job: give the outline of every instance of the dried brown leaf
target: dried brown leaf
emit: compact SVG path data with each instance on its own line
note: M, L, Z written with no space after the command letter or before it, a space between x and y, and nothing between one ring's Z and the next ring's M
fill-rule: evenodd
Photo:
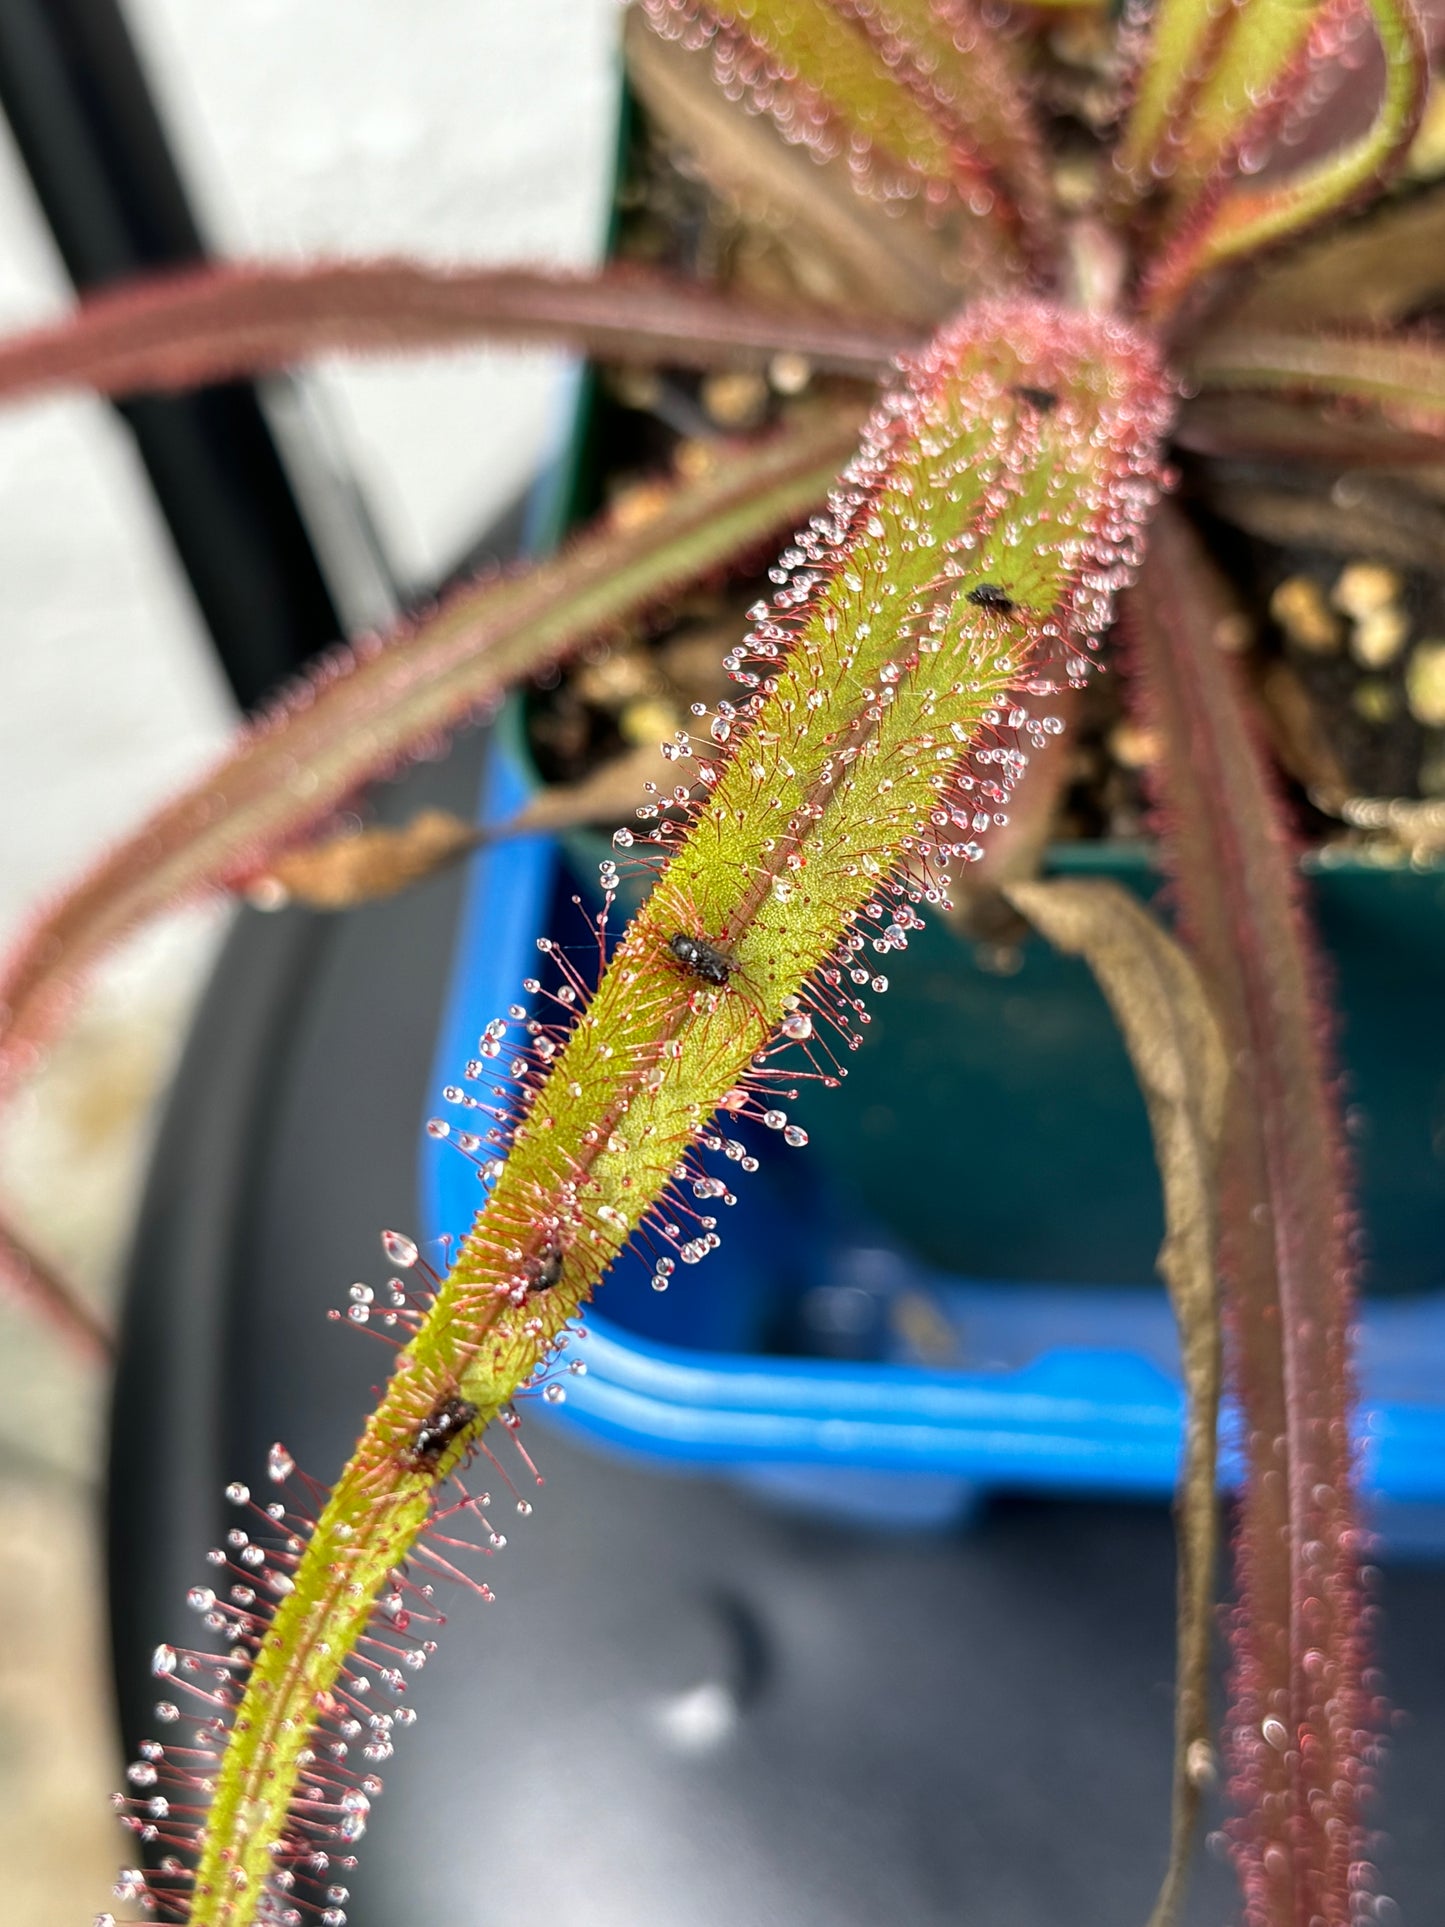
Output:
M424 810L401 827L375 826L347 830L282 852L247 887L246 894L259 907L272 910L292 902L327 911L347 910L397 894L429 878L479 848L519 835L619 823L646 799L645 782L676 777L657 745L648 744L609 760L575 784L542 786L522 810L499 825L478 825L441 810Z
M481 835L476 826L444 811L429 808L399 827L377 826L337 834L280 853L248 888L247 894L262 908L277 908L291 901L327 911L342 910L390 897L436 873L477 846Z
M1167 1873L1149 1927L1171 1927L1181 1906L1200 1796L1212 1760L1208 1687L1218 1530L1216 1469L1222 1350L1217 1285L1218 1196L1217 1167L1230 1073L1223 1041L1198 970L1179 944L1121 886L1101 880L1057 879L1013 884L1008 899L1059 950L1085 958L1117 1021L1145 1098L1163 1192L1166 1233L1157 1261L1178 1323L1188 1408L1178 1522L1178 1643L1171 1848Z

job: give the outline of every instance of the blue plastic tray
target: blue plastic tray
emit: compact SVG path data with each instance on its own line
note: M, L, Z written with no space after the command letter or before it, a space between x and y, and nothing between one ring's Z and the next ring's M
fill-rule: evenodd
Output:
M679 1270L665 1296L649 1289L650 1266L624 1256L588 1313L587 1376L568 1380L566 1404L545 1414L606 1447L677 1467L713 1467L810 1509L883 1523L934 1526L956 1519L991 1488L1168 1496L1177 1481L1183 1408L1173 1321L1162 1288L1104 1288L959 1279L925 1270L851 1222L809 1157L769 1144L770 1155L726 1220L724 1246L695 1271ZM1445 1293L1367 1305L1360 1350L1365 1478L1387 1551L1445 1557ZM451 990L439 1040L432 1111L445 1112L440 1088L455 1081L486 1023L521 996L521 979L539 971L536 937L555 930L562 858L554 839L536 836L506 841L473 862ZM871 1335L872 1355L851 1363L768 1350L780 1307L820 1289L835 1306L906 1308L947 1365L903 1362L907 1349L888 1319ZM425 1138L421 1180L428 1233L459 1235L469 1226L480 1195L473 1166L443 1142ZM482 798L482 820L503 821L527 799L526 779L498 746ZM1222 1476L1231 1482L1239 1473L1227 1414Z

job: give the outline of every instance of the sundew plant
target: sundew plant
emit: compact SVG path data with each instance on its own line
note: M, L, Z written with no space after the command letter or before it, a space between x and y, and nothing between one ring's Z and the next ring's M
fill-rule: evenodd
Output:
M1445 359L1431 335L1398 327L1445 284L1426 34L1409 0L1170 0L1123 10L902 0L641 0L627 23L640 99L719 190L785 224L807 269L786 295L624 264L587 276L365 262L221 265L96 297L63 322L0 343L0 386L9 396L64 383L118 396L277 367L322 351L421 348L481 339L567 342L601 362L688 370L789 369L800 395L764 435L723 439L654 490L647 517L603 516L547 561L473 582L389 635L360 639L247 725L230 754L42 913L0 977L0 1084L12 1091L32 1069L92 963L147 918L197 893L303 886L340 852L332 818L358 790L492 709L501 693L783 541L771 584L726 660L737 689L665 746L678 780L614 837L593 974L555 950L559 985L495 1015L453 1090L455 1141L483 1167L486 1202L438 1278L390 1231L392 1370L348 1464L328 1491L274 1449L264 1496L234 1485L238 1525L192 1602L213 1644L157 1648L157 1738L131 1767L122 1808L137 1858L117 1885L125 1916L224 1927L343 1920L357 1844L406 1713L389 1693L431 1649L440 1576L476 1591L500 1535L468 1470L480 1456L530 1481L514 1400L552 1374L590 1296L629 1241L646 1240L660 1286L708 1255L747 1163L729 1121L746 1115L797 1144L782 1093L803 1078L839 1086L894 953L963 889L989 888L1096 971L1140 1072L1157 1148L1169 1230L1159 1264L1178 1313L1190 1410L1183 1464L1174 1831L1155 1927L1177 1917L1198 1795L1223 1755L1232 1809L1228 1832L1248 1927L1348 1927L1374 1905L1363 1818L1383 1713L1370 1691L1351 1424L1352 1217L1326 1015L1279 786L1227 635L1239 604L1174 490L1176 457L1409 474L1445 458ZM1151 769L1158 836L1173 878L1178 936L1108 886L1029 876L1061 780L1054 745L1116 622L1135 713L1163 746ZM1220 1364L1243 1415L1229 1706L1217 1735L1207 1707ZM343 838L355 896L401 886L467 840L465 836ZM0 1254L13 1285L92 1351L107 1339L16 1234L0 1226ZM628 923L617 893L639 867L658 880ZM1070 81L1057 55L1063 28L1089 56Z

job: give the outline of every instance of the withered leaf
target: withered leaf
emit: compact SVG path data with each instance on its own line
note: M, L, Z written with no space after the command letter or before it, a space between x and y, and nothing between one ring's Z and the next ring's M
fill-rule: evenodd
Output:
M644 797L644 781L670 772L657 745L648 744L612 760L576 784L542 788L522 810L501 825L480 827L441 810L424 810L400 828L382 826L343 832L293 848L274 858L263 875L251 880L246 892L259 907L276 908L292 902L327 911L347 910L398 894L481 846L521 834L621 821Z
M446 812L428 808L402 827L380 826L335 834L281 853L272 860L265 875L248 886L248 896L262 908L277 908L290 901L325 910L342 910L390 897L427 877L476 846L480 836L476 827Z
M1200 1794L1212 1768L1208 1683L1218 1526L1216 1471L1222 1348L1216 1278L1218 1211L1216 1172L1230 1073L1221 1035L1195 965L1179 945L1123 887L1102 880L1056 879L1015 883L1006 892L1012 904L1057 948L1087 961L1115 1016L1145 1098L1163 1190L1166 1233L1157 1261L1178 1322L1188 1409L1178 1520L1178 1647L1170 1862L1149 1927L1171 1927L1181 1906Z

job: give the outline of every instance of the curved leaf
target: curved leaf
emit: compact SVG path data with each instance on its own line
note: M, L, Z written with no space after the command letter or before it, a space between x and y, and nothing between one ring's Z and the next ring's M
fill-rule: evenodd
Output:
M1199 972L1183 949L1121 885L1093 879L1058 878L1012 885L1008 898L1058 951L1083 956L1111 1007L1146 1102L1163 1195L1166 1234L1157 1262L1175 1313L1188 1404L1178 1500L1177 1665L1171 1845L1165 1879L1148 1927L1173 1927L1183 1901L1201 1794L1212 1760L1209 1683L1218 1541L1217 1445L1221 1386L1221 1324L1217 1290L1218 1162L1230 1076L1223 1040Z
M1376 117L1367 132L1342 151L1276 185L1253 190L1237 189L1233 165L1224 164L1200 203L1201 209L1146 273L1140 304L1155 320L1169 316L1190 287L1209 272L1300 233L1345 206L1364 189L1382 186L1404 159L1419 123L1428 87L1428 62L1423 32L1411 0L1366 0L1385 56L1384 87Z
M529 571L484 577L393 633L339 652L268 714L248 726L219 766L163 807L37 920L0 972L0 1090L30 1067L76 983L104 950L159 911L203 891L242 884L263 868L267 855L320 822L361 785L399 766L487 707L509 686L759 544L822 500L856 437L858 414L833 408L754 445L723 445L730 458L699 480L669 485L653 518L632 529L596 524L559 555Z
M611 267L589 276L519 269L440 269L404 260L305 264L233 263L159 276L91 297L61 320L0 340L0 395L75 384L109 395L185 387L278 368L321 354L414 351L480 341L564 345L601 359L699 368L765 364L776 352L795 352L828 371L874 379L911 342L908 334L816 309L771 307L645 270Z
M1229 150L1245 125L1253 121L1300 53L1321 10L1320 0L1226 0L1220 5L1202 5L1199 0L1159 0L1137 74L1134 100L1116 152L1116 163L1142 193L1160 191L1174 197L1194 189Z

